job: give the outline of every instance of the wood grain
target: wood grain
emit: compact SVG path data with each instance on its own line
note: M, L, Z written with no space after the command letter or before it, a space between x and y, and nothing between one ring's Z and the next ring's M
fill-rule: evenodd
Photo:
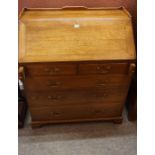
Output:
M20 38L19 45L25 47L25 53L19 50L19 62L45 62L56 61L75 61L100 60L115 60L119 59L124 60L130 59L131 60L135 59L135 49L134 45L132 28L131 19L124 9L118 9L110 10L112 9L90 10L82 10L78 11L70 10L57 10L53 11L45 10L34 10L28 10L24 12L20 19L21 22L25 24L26 30L26 37L24 43L26 44L22 44L23 41ZM24 31L21 28L20 31ZM23 34L25 32L19 32ZM78 28L75 27L78 26Z

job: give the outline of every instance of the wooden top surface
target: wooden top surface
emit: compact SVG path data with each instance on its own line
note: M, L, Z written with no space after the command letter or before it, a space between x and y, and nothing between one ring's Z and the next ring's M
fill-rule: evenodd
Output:
M131 18L127 12L123 9L118 9L80 10L74 9L76 10L36 9L29 9L24 11L20 17L19 26L19 62L44 62L71 61L78 61L101 60L131 60L135 59L135 50L133 36L132 26L131 22Z

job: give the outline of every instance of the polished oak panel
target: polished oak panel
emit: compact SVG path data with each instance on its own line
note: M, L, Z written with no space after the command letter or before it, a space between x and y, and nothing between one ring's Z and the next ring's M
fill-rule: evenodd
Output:
M70 61L74 61L101 60L119 60L117 59L125 60L130 59L135 59L135 49L134 45L132 27L131 18L127 11L121 8L119 9L99 9L73 10L67 10L55 9L51 10L37 9L28 9L21 15L20 20L20 25L24 25L19 27L19 33L22 33L23 35L18 37L20 41L19 44L19 62L33 62Z

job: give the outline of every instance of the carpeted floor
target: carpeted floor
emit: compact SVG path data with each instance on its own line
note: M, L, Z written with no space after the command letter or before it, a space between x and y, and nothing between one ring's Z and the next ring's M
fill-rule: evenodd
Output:
M118 125L108 122L99 122L83 123L65 124L61 124L45 126L41 128L37 129L31 129L29 124L30 120L30 116L28 116L25 128L19 130L19 155L137 155L137 136L136 131L137 133L136 123L130 122L127 119L124 113L124 120L122 124Z

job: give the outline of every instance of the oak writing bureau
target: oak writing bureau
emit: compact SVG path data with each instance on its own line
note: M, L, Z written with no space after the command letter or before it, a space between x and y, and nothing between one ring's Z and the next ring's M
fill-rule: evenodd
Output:
M32 127L36 127L50 123L87 121L100 120L109 120L118 123L122 123L122 112L130 83L135 67L135 59L136 59L131 18L130 14L123 8L95 8L91 9L85 8L76 8L53 9L31 9L25 8L19 18L19 67L23 70L24 80L24 84L32 121Z

